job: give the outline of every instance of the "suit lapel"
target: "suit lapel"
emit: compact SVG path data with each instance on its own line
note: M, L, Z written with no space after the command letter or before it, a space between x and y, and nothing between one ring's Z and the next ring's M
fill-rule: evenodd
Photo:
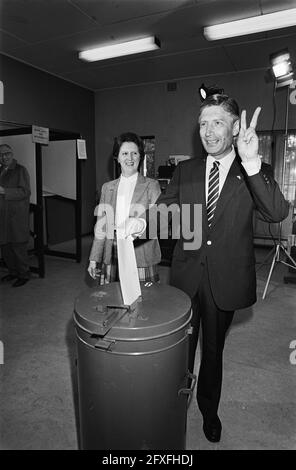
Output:
M190 174L190 179L191 187L193 194L193 203L205 204L205 180L206 164L206 160L204 159L200 160L196 159L196 167L192 172L192 169L190 169L191 173Z
M110 182L109 182L108 186L106 190L105 201L105 203L110 205L111 206L115 209L116 209L116 205L117 193L119 182L119 178Z
M205 184L206 164L206 158L200 159L196 158L196 165L195 169L190 168L190 186L192 194L192 198L190 198L193 204L202 204L202 224L203 232L207 232L208 228L207 216L206 209Z
M241 165L237 156L236 156L230 168L224 184L218 200L213 219L211 225L211 230L223 213L224 210L235 193L244 181L244 176L242 170Z
M116 211L116 204L118 187L120 179L119 177L118 179L110 181L106 189L105 199L105 203L111 205ZM141 200L142 195L146 188L148 184L147 180L140 174L138 174L138 176L136 184L132 198L131 204L135 204L140 200Z

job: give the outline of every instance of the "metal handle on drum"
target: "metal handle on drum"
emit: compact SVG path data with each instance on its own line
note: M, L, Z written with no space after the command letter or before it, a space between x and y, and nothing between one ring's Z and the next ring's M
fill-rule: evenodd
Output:
M182 388L178 391L178 395L183 394L187 394L188 396L187 404L187 408L189 407L193 394L194 389L196 384L197 378L197 376L188 371L187 371L186 375L186 379L191 381L190 387L188 388Z
M115 343L115 341L108 341L101 338L100 338L94 346L97 349L99 349L107 351L112 351L112 347Z

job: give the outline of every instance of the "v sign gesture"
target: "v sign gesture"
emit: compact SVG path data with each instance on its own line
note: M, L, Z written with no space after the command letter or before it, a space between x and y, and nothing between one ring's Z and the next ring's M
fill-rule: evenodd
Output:
M258 137L255 131L258 119L261 109L261 107L257 107L254 113L248 128L246 122L246 111L244 110L242 111L240 121L240 130L238 135L237 144L238 152L242 160L242 162L246 162L252 159L258 158Z

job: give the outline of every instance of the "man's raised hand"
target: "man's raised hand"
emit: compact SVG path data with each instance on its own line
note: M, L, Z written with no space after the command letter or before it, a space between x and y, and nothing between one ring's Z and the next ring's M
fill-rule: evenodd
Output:
M256 133L256 129L258 118L262 107L257 107L252 117L249 127L247 129L246 116L246 111L244 110L242 111L240 121L240 130L238 135L237 144L238 152L243 162L245 162L258 157L258 137Z

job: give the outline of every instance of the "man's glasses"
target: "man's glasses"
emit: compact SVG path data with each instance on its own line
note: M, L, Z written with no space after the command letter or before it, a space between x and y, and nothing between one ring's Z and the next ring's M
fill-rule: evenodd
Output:
M12 155L12 152L10 151L6 152L1 153L0 151L0 157L4 156L8 156Z

